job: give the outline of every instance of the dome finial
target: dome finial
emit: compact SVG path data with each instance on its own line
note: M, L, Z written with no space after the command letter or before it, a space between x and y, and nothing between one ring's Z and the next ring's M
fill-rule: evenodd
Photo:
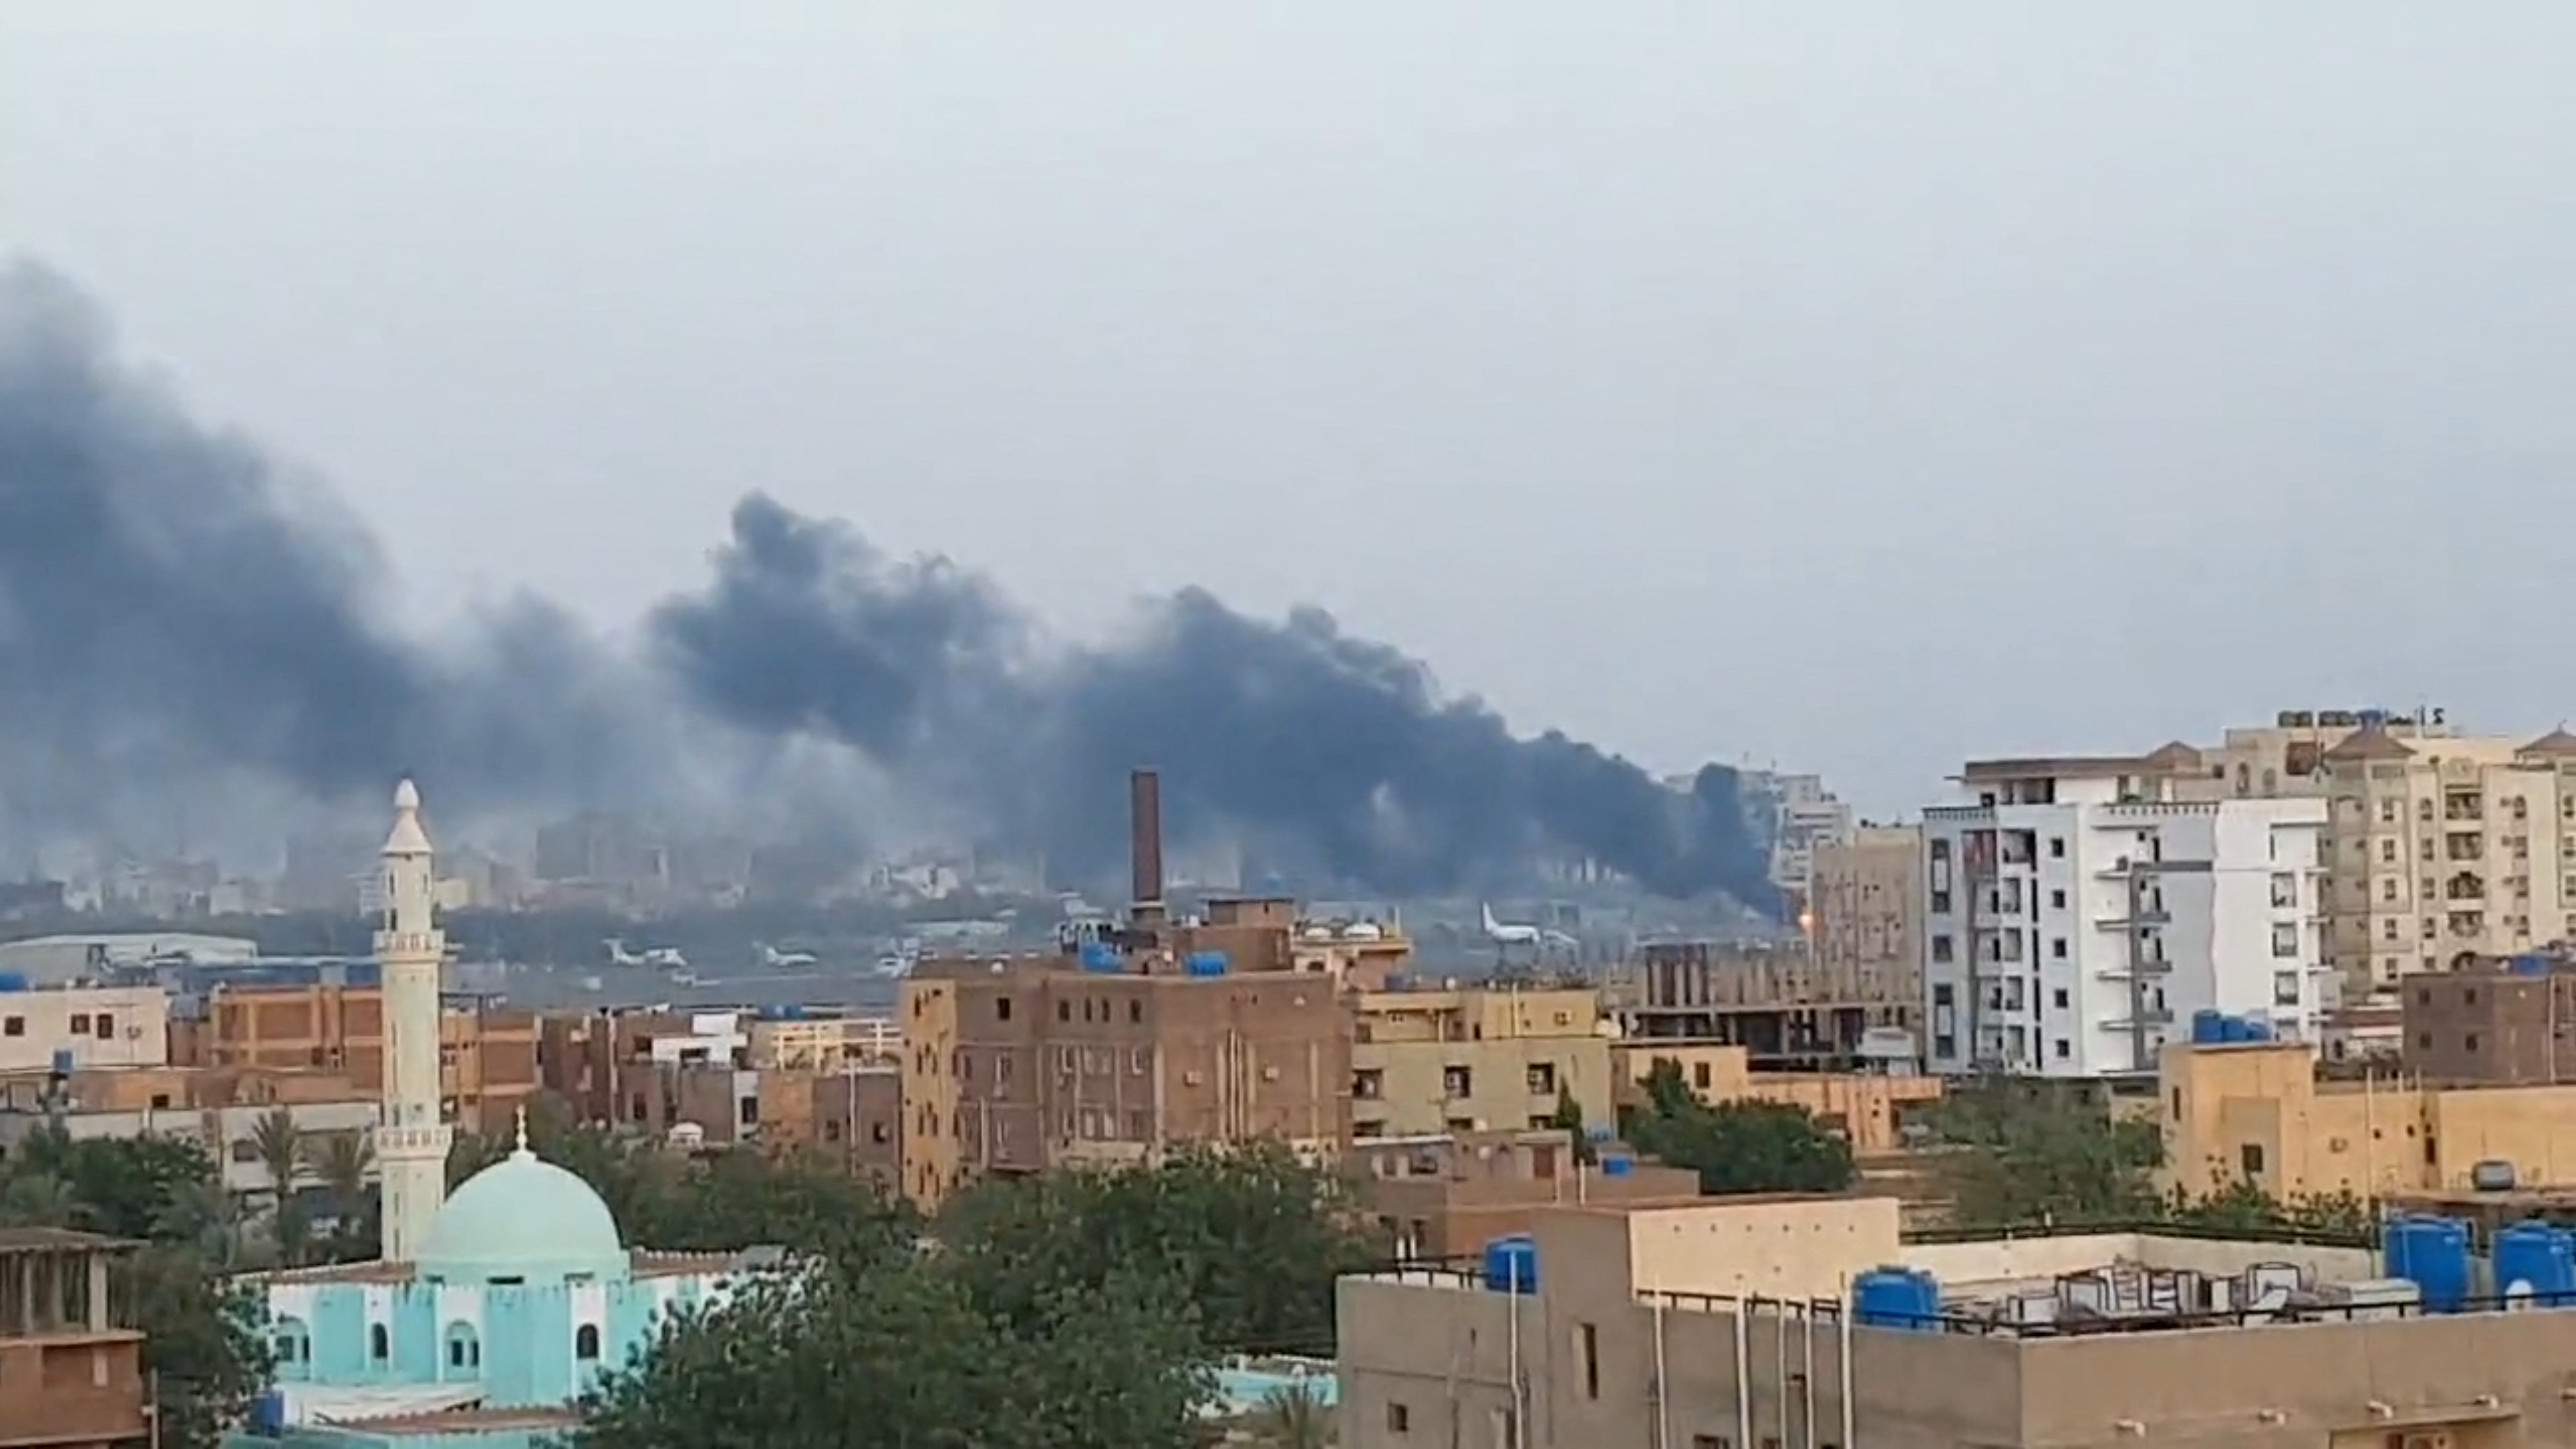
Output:
M517 1108L515 1126L515 1147L514 1156L523 1157L534 1157L529 1141L528 1118L527 1107L523 1104Z

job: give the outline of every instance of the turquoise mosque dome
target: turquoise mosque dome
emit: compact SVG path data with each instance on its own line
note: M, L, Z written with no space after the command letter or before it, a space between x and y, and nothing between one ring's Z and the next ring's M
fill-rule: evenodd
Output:
M516 1151L460 1184L434 1217L415 1266L421 1276L447 1284L552 1283L576 1279L616 1281L629 1276L630 1260L611 1211L595 1190L577 1174L536 1157L522 1135Z

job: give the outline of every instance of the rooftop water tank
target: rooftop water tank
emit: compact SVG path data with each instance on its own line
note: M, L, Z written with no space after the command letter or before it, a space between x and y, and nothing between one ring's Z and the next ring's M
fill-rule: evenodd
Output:
M1228 957L1223 951L1205 951L1189 954L1184 963L1184 971L1186 976L1203 978L1224 976L1228 971Z
M1484 1285L1491 1291L1524 1294L1535 1293L1538 1285L1538 1261L1534 1239L1527 1235L1511 1235L1491 1240L1486 1246L1483 1256Z
M1855 1325L1913 1331L1935 1331L1939 1322L1940 1298L1937 1279L1925 1270L1901 1267L1882 1267L1861 1273L1853 1282L1853 1308Z
M2433 1215L2398 1215L2386 1220L2382 1237L2386 1276L2414 1281L2422 1291L2425 1311L2439 1313L2457 1312L2469 1295L2471 1280L2471 1261L2468 1226L2462 1221Z
M2515 975L2540 976L2549 974L2552 965L2548 957L2536 954L2525 954L2512 957L2509 969Z
M69 1048L56 1048L52 1054L52 1075L67 1076L75 1069L74 1052Z
M2242 1033L2241 1040L2250 1043L2267 1043L2273 1040L2273 1032L2268 1022L2250 1018L2241 1020Z
M0 992L24 992L30 989L29 980L25 973L17 971L0 971Z
M2194 1045L2207 1045L2216 1044L2224 1040L2225 1015L2214 1009L2203 1009L2193 1012L2190 1024L2190 1042Z
M1611 1155L1601 1157L1599 1164L1602 1174L1606 1177L1624 1177L1630 1175L1634 1168L1634 1158L1622 1155Z
M1107 943L1095 940L1083 942L1078 949L1078 962L1081 970L1097 974L1106 974L1119 972L1122 964L1116 950Z
M2497 1232L2493 1241L2492 1268L2496 1295L2517 1307L2558 1307L2576 1304L2576 1233L2550 1224L2533 1221L2514 1224Z

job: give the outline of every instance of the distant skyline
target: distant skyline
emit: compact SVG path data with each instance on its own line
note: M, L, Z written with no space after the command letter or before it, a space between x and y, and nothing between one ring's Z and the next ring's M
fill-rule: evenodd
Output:
M1670 774L1709 760L1818 772L1869 815L1911 811L1964 755L2152 748L2301 707L2440 705L2472 729L2539 732L2576 711L2576 686L2518 641L2553 634L2555 541L2576 526L2576 273L2576 104L2564 87L2576 10L2532 1L2454 12L2388 3L2103 7L1420 4L1178 5L456 3L406 27L304 0L239 7L20 0L0 51L0 250L34 255L90 288L193 406L308 464L392 544L410 608L425 621L527 584L607 625L700 580L744 491L856 524L887 550L949 554L1082 638L1116 631L1132 600L1198 584L1257 614L1313 602L1502 708L1523 733L1558 727Z

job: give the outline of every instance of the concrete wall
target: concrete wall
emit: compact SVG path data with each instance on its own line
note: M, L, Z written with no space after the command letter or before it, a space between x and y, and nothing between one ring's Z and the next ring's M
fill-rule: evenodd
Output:
M106 987L102 988L62 988L0 994L0 1073L48 1071L57 1051L69 1051L76 1068L160 1066L169 1060L169 999L166 992L154 987Z

